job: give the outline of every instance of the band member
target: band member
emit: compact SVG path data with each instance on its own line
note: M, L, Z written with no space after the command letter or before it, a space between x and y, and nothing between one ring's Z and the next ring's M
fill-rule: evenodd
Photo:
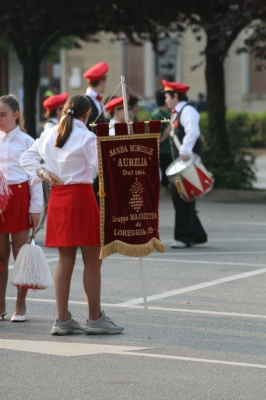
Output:
M167 168L173 161L170 143L169 136L171 126L169 124L162 122L161 125L160 150L160 158L161 180L161 184L166 188L170 188L170 183L167 177L165 172ZM156 102L158 108L154 110L151 116L151 120L161 120L165 119L169 120L170 116L170 111L168 107L165 102L165 95L163 89L158 89L155 93Z
M109 69L108 63L100 62L92 67L83 74L84 78L86 78L88 82L88 87L85 94L90 100L92 110L87 123L88 129L95 131L88 125L95 121L98 116L97 123L105 122L105 118L103 110L102 97L103 92L104 94L106 83L107 73Z
M44 126L44 128L42 132L41 131L41 135L59 123L61 116L62 112L62 108L66 101L68 97L68 93L64 93L60 94L51 96L44 100L43 105L46 110L46 114L45 114L47 121Z
M129 120L133 122L137 122L137 120L136 115L139 109L138 103L139 99L135 96L131 95L129 95L128 105L129 113L128 111L129 116Z
M43 197L42 186L40 183L33 187L28 183L32 178L19 166L19 159L23 152L29 148L34 143L34 139L25 133L23 117L20 111L18 100L12 95L0 96L0 169L11 190L12 194L6 209L0 215L0 262L4 270L0 275L0 317L4 318L7 313L5 300L8 275L8 266L10 254L10 235L11 233L12 251L15 260L21 246L29 242L29 232L32 227L34 232L40 220L40 213L42 210ZM12 322L23 322L27 320L26 303L27 289L20 289L17 294L17 299L14 313L11 319Z
M102 103L102 95L105 90L107 74L109 67L105 62L100 62L92 67L83 74L84 78L86 78L88 82L88 87L85 94L88 98L90 102L91 106L91 112L88 119L87 126L90 131L95 132L95 128L90 126L90 124L96 121L96 123L102 123L106 122L104 112L104 107ZM98 178L96 172L97 171L93 171L93 187L96 199L99 206L99 199L98 195L99 187Z
M105 105L105 109L107 110L111 117L110 122L109 120L110 125L114 125L115 123L124 122L125 122L125 118L124 107L123 97L122 96L120 97L114 98L109 102ZM110 126L109 131L109 136L111 136L115 135L115 131L114 126Z
M63 117L59 124L44 135L27 151L20 157L20 164L28 173L34 176L33 183L43 180L52 186L49 201L47 217L47 229L45 246L50 247L58 247L59 253L59 259L55 276L55 291L58 316L50 332L54 335L63 335L79 333L96 334L113 334L122 332L125 328L117 325L106 316L100 305L101 277L100 271L101 267L100 252L100 220L99 211L92 188L92 177L91 172L93 167L97 168L97 156L96 135L86 128L91 110L90 102L86 96L77 95L70 98L63 107ZM68 308L70 285L78 246L81 250L84 264L83 283L87 299L89 316L83 329L73 318ZM45 162L45 169L40 162L43 158Z
M200 141L199 114L194 107L187 104L188 99L186 94L190 87L181 83L162 81L164 87L165 97L165 101L169 109L176 113L176 117L173 122L175 130L175 134L178 138L181 146L179 151L173 143L174 149L175 157L187 162L192 152L201 155ZM207 235L202 226L199 219L196 214L195 209L195 201L189 202L182 200L177 191L176 187L171 182L171 194L173 203L175 210L175 228L174 232L175 240L171 247L174 248L185 248L190 246L207 242Z

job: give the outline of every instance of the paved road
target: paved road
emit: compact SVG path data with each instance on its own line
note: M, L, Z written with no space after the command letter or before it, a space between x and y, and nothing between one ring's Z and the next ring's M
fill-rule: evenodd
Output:
M266 204L210 201L206 198L198 202L199 215L209 235L209 244L183 250L170 249L173 229L173 210L169 196L163 196L161 202L161 236L166 248L166 254L154 253L143 260L149 304L149 315L151 338L148 338L144 315L139 265L139 260L116 255L107 258L104 262L102 272L102 298L103 308L109 316L125 327L125 334L110 336L85 336L54 337L49 334L56 313L53 288L40 292L30 292L28 298L29 321L23 324L12 324L7 320L0 323L0 366L1 380L0 399L42 400L65 399L133 399L146 400L157 399L206 400L239 400L243 399L265 400L266 386L266 305L265 297L266 269ZM75 319L84 324L87 315L82 288L82 265L79 253L73 277L70 309ZM44 249L53 274L56 266L57 254L56 250ZM9 318L14 306L15 290L9 285L7 294ZM44 230L37 237L37 243L43 246Z

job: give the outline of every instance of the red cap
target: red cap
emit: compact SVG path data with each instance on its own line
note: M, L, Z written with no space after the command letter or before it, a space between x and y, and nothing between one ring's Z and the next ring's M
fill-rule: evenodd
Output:
M164 87L164 91L172 91L186 94L186 93L190 88L190 87L181 83L177 82L169 82L165 80L162 80L162 83Z
M44 100L43 103L44 108L48 111L50 111L59 108L59 107L64 105L68 97L68 93L61 93L63 94L55 95L51 96Z
M123 98L122 96L113 99L105 105L105 109L109 112L113 112L116 108L123 107L124 103L123 102ZM127 96L127 101L129 97L130 96Z
M108 72L109 68L108 64L104 62L100 62L92 67L83 74L84 78L85 78L89 81L94 81L102 79L106 74Z

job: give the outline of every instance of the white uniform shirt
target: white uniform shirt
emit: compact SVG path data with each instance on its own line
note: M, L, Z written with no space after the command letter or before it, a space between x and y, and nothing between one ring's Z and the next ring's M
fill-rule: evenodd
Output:
M92 89L91 88L87 88L85 95L91 97L93 100L97 108L99 113L101 113L103 107L100 101L95 98L98 96L98 93Z
M179 153L183 155L191 153L194 146L196 142L200 135L200 131L199 124L200 116L196 109L192 105L187 105L182 111L180 121L181 124L184 128L185 132L185 136L184 136L182 145L181 145ZM175 110L179 113L181 110L187 103L186 101L181 101L176 105Z
M19 184L26 181L31 181L32 179L23 169L19 164L19 159L23 152L29 148L34 143L34 139L27 134L19 130L18 126L8 133L0 131L0 167L3 174L9 185L15 184ZM41 183L33 187L29 184L30 192L30 204L29 213L40 213L43 208L43 194L42 185Z
M47 131L54 127L59 123L59 120L56 118L51 118L50 120L45 123L44 128L40 135L41 136Z
M33 185L42 180L36 175L36 170L42 167L51 172L61 179L66 184L88 183L92 184L93 180L92 175L92 169L98 169L97 160L97 142L96 135L87 129L83 122L77 119L73 119L73 128L69 138L62 148L55 147L58 126L51 129L31 146L20 158L20 164L28 174L34 176L32 183ZM41 160L45 160L45 164L40 163Z
M115 130L114 126L110 126L112 127L109 127L109 136L114 136L115 134ZM109 124L115 125L114 124L118 123L119 122L114 119L110 119Z

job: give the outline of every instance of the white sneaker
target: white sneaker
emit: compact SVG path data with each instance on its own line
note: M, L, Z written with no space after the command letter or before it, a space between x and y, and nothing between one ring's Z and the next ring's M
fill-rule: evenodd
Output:
M178 248L186 248L187 246L184 242L180 241L176 240L178 241L174 241L171 246L171 248L177 249Z
M93 320L87 319L86 321L86 325L84 329L85 333L88 334L116 334L120 333L124 330L123 326L116 325L109 317L108 318L103 310L102 313L101 317L97 320Z
M59 321L61 320L56 319L51 331L52 336L53 335L58 335L60 336L72 334L80 334L84 333L84 329L80 326L78 322L72 319L72 315L69 311L70 316L69 320L65 322Z

